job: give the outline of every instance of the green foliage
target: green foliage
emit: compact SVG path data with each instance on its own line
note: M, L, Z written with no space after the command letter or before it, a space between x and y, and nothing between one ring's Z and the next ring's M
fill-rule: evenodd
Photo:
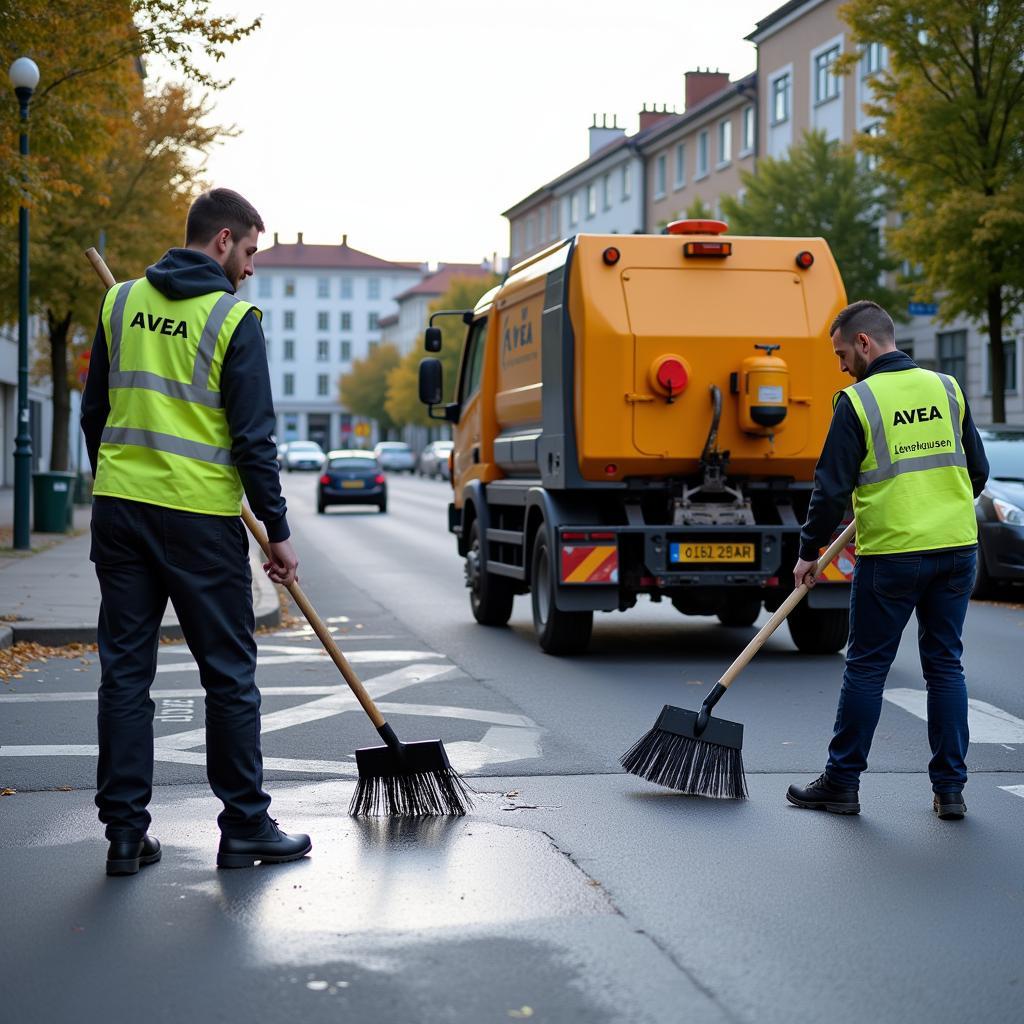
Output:
M702 199L698 195L685 210L685 219L709 219L713 217L713 212L710 206Z
M857 43L880 42L888 49L889 65L872 79L875 102L867 110L880 123L880 134L861 139L862 148L876 156L888 178L899 183L903 222L892 238L895 250L921 267L918 298L938 301L943 320L965 316L983 324L989 333L994 421L1004 421L1004 366L1002 336L1004 323L1021 310L1024 299L1024 63L1024 3L982 0L853 0L840 9ZM841 67L849 69L857 58L848 54Z
M389 373L400 364L400 356L397 348L391 344L381 344L369 352L365 358L355 360L349 373L342 375L339 381L339 398L342 405L356 415L375 420L385 437L397 425L388 413L386 406Z
M721 205L731 233L740 235L825 237L839 266L850 301L865 298L876 300L898 317L905 303L898 291L879 283L882 275L895 269L897 262L880 245L878 225L887 210L875 175L859 162L852 148L828 142L822 132L808 133L799 144L792 147L786 159L761 158L755 175L744 171L741 176L745 193L742 200L725 196Z

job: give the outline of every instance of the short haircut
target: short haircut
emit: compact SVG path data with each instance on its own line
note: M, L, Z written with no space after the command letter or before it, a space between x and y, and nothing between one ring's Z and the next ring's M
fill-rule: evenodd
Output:
M215 188L200 194L191 205L187 216L185 245L207 245L218 232L225 228L230 230L233 238L237 241L247 235L255 227L260 233L265 231L264 222L253 205L237 192L226 188Z
M848 343L859 333L864 333L881 345L895 345L895 330L892 318L878 303L870 300L859 300L847 306L837 314L830 327L829 332L830 337L838 330L841 340Z

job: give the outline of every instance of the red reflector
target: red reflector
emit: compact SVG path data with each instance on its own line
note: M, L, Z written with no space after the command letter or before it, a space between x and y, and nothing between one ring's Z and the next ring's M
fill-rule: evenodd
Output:
M610 266L615 264L620 260L621 256L620 250L613 246L607 248L603 251L602 258L605 264Z
M732 244L728 242L689 242L684 245L684 255L688 257L728 257L732 251Z
M564 532L560 535L563 541L576 541L585 540L588 535L584 532Z
M590 535L590 539L595 540L611 540L615 539L615 533L611 532L592 532Z
M801 251L796 257L796 265L802 269L806 269L812 266L814 262L814 257L812 253L808 251Z
M779 577L770 577L764 581L762 585L765 587L777 587L779 584Z
M616 464L608 464L605 468L606 475L613 476L618 472L618 468Z
M325 474L320 477L320 484L326 485L330 483L331 479L329 475Z
M699 219L684 219L668 224L666 231L670 234L676 235L685 234L725 234L728 230L728 225L724 222L719 220Z
M660 385L674 394L678 394L684 390L688 381L686 370L682 363L675 359L667 359L662 362L657 371L657 380Z
M378 474L375 478L375 483L379 485L385 483L386 478L385 478L384 474Z

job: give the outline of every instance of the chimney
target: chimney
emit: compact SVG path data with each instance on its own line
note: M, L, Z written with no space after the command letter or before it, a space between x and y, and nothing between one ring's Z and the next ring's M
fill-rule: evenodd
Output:
M689 110L711 96L721 91L729 85L729 75L718 70L702 69L698 70L686 72L684 76L685 84L685 110Z
M669 111L667 105L663 104L660 111L655 103L649 110L645 102L643 109L639 115L639 130L643 131L658 123L667 119L677 117L678 115L675 110Z
M607 114L602 115L600 124L598 124L597 114L593 114L593 124L589 128L589 156L625 136L625 129L617 125L617 115L613 115L612 125L608 125Z
M348 247L348 240L347 242L348 236L346 232L342 237L342 244L341 242L342 247Z
M297 244L302 246L303 242L303 232L298 232L297 235Z

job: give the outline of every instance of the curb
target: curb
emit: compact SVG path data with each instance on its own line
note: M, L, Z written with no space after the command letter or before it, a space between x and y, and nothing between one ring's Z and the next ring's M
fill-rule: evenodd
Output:
M14 643L31 642L46 647L57 647L75 643L97 643L97 627L95 623L57 624L37 624L16 622L10 625L0 625L0 649L10 646ZM253 583L253 599L256 628L279 625L281 620L280 605L276 589L264 576L261 563L250 554ZM159 632L160 638L173 639L183 639L182 629L176 620L162 622Z

